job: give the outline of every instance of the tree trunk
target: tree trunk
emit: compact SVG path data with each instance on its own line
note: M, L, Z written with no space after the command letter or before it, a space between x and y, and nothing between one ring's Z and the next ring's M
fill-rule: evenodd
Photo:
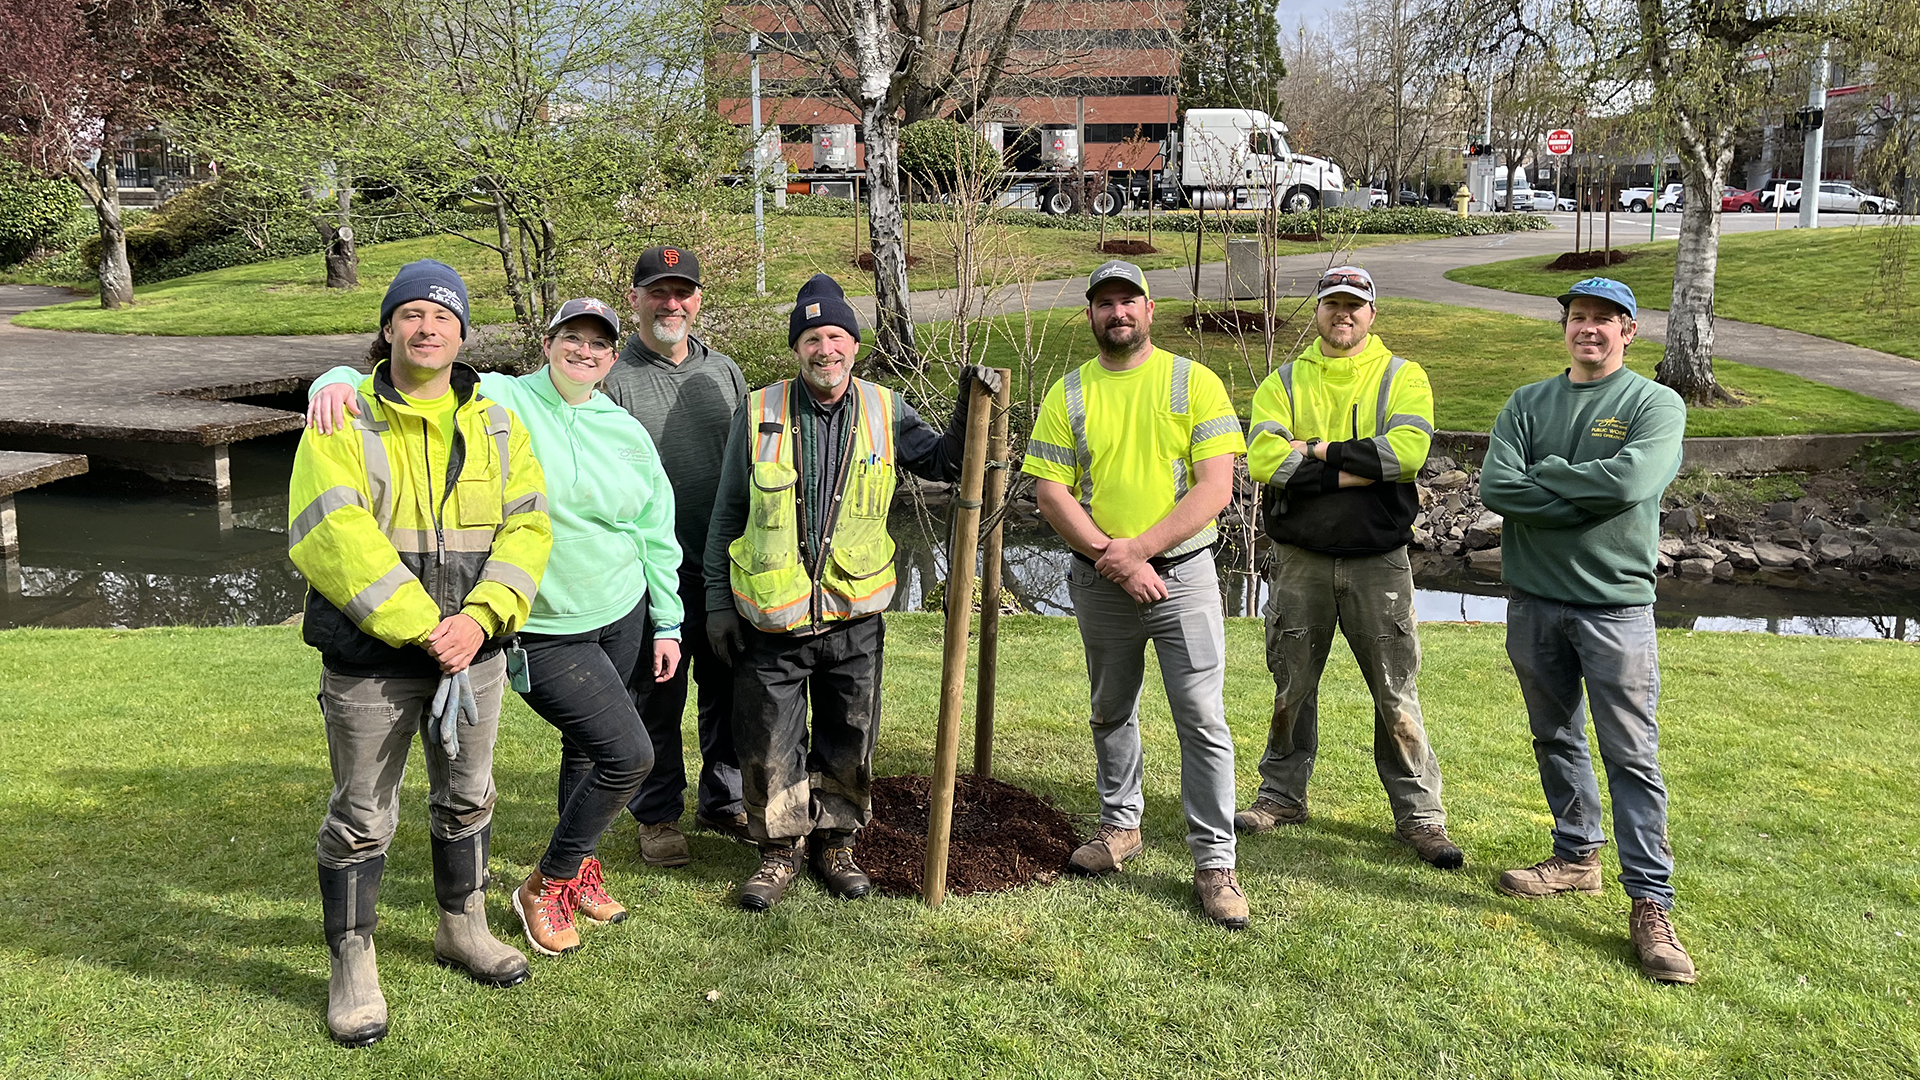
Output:
M1720 225L1720 195L1731 156L1730 149L1711 156L1687 152L1682 162L1684 201L1664 356L1656 370L1658 381L1678 392L1689 405L1708 405L1733 399L1715 380L1711 365L1714 340L1714 295Z
M904 247L904 219L898 167L899 120L883 100L869 102L863 113L865 136L870 242L875 280L876 310L876 345L882 361L897 368L919 369L920 365L908 295L907 266Z
M313 216L313 223L323 239L326 271L326 288L331 289L351 289L358 286L358 264L354 233L351 227L351 189L343 185L338 188L337 223L319 215Z
M516 320L521 326L531 327L535 325L526 290L515 262L514 243L514 227L509 217L503 192L495 184L491 193L499 250L502 260L506 286L513 304Z
M126 233L119 200L117 178L117 155L112 151L113 139L103 140L100 157L91 171L80 161L69 161L68 174L96 211L101 245L98 268L101 307L108 309L117 309L135 304L126 244Z

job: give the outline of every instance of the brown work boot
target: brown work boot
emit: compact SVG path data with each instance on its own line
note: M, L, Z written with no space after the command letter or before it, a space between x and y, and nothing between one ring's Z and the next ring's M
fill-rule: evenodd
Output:
M1440 869L1453 870L1461 868L1464 863L1464 855L1461 849L1450 840L1443 825L1428 823L1418 823L1399 829L1396 833L1397 839L1413 847L1422 860Z
M521 919L529 942L537 952L550 956L558 956L579 948L580 940L574 917L579 897L579 878L563 879L546 878L536 869L513 894L512 906Z
M1597 895L1602 892L1602 875L1598 851L1589 854L1586 860L1576 862L1554 855L1533 866L1508 870L1500 875L1496 887L1505 894L1521 898L1534 899L1569 892Z
M750 834L747 815L743 812L730 815L714 816L696 812L694 821L697 826L743 844L754 844Z
M685 838L676 821L654 824L639 824L637 834L639 851L642 859L647 865L665 868L684 866L690 862L690 852Z
M1249 924L1249 907L1233 867L1197 869L1194 881L1194 891L1204 913L1210 920L1229 930L1244 930Z
M764 844L760 846L761 863L759 869L743 883L740 890L739 903L743 909L751 911L768 911L777 903L798 874L801 850L798 846L777 846Z
M1102 823L1092 838L1074 851L1070 858L1069 869L1078 874L1097 875L1115 872L1121 869L1124 862L1138 855L1144 846L1139 828L1127 829L1112 824Z
M577 900L577 912L591 922L605 924L622 922L628 917L628 910L608 894L605 888L602 863L597 857L587 857L582 863L579 875L579 890Z
M1309 813L1304 801L1299 807L1288 806L1263 796L1257 797L1252 805L1236 814L1234 824L1236 831L1251 834L1266 832L1281 824L1300 824L1308 821Z
M843 846L815 845L809 861L814 873L834 896L849 900L862 898L871 891L871 879L855 862L851 844Z
M1632 903L1630 918L1630 940L1639 959L1642 973L1655 981L1689 985L1697 982L1697 972L1689 955L1679 942L1668 911L1652 899L1636 898Z

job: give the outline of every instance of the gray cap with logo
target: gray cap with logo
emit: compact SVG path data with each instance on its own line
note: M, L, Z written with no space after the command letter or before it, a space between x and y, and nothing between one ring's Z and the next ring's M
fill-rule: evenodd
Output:
M1151 296L1142 270L1135 264L1122 260L1112 260L1100 265L1089 275L1086 296L1091 299L1093 292L1101 285L1109 281L1119 280L1133 285L1142 296Z

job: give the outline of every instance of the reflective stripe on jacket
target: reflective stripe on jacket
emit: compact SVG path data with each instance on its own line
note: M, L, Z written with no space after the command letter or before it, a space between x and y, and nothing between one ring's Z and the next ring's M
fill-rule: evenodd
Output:
M885 526L895 487L894 392L877 384L855 378L852 388L854 414L834 510L819 552L805 553L800 540L806 516L802 511L797 449L799 430L795 397L805 392L791 379L748 393L741 407L755 424L746 531L729 545L729 577L736 611L757 629L783 633L816 623L850 619L886 610L896 589L895 546Z
M551 548L551 532L541 471L524 429L508 409L480 394L474 369L456 364L451 383L458 400L451 446L435 422L405 402L392 383L385 361L356 388L361 415L329 436L308 429L299 445L290 486L288 553L310 585L302 635L337 673L367 677L435 675L439 668L420 645L444 617L463 612L473 617L490 639L480 655L488 655L525 622Z

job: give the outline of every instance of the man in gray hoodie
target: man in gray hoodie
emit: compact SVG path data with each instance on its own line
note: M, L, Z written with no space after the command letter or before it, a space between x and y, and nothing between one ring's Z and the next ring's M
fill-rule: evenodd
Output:
M689 678L697 687L698 731L702 761L695 813L696 824L735 839L748 839L740 773L732 735L733 671L711 652L705 631L706 599L699 553L704 551L733 412L748 389L738 365L691 334L702 300L699 259L687 249L663 245L638 256L629 297L635 330L601 389L642 423L657 447L676 499L676 536L683 552L696 553L682 562L678 590L688 613L683 630L687 659L668 682L654 687L643 714L657 763L628 807L638 823L639 852L649 866L685 866L691 856L679 825L687 784L681 735Z

